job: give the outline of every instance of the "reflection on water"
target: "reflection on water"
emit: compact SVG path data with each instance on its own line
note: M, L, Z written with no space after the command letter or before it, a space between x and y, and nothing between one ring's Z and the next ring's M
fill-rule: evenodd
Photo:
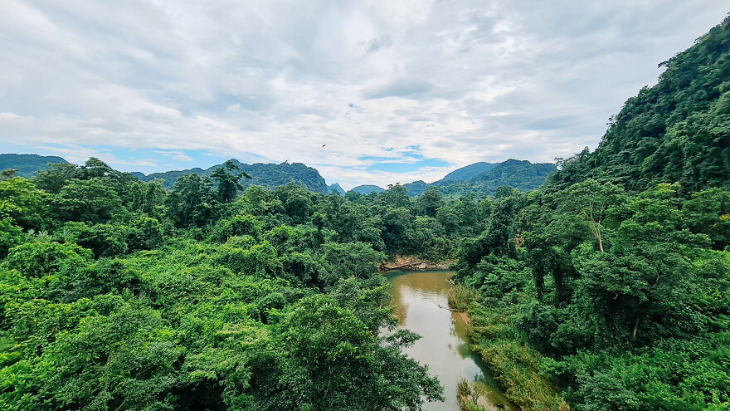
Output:
M485 364L477 355L468 349L467 340L467 325L459 313L452 313L448 308L447 293L450 286L448 280L455 273L444 271L393 272L385 277L394 286L392 290L393 300L400 323L399 327L407 328L423 337L412 346L403 351L421 363L429 366L431 374L436 375L445 388L446 403L430 403L425 405L424 410L459 411L456 387L461 378L480 381L494 389L487 396L487 409L502 410L517 410L497 390Z

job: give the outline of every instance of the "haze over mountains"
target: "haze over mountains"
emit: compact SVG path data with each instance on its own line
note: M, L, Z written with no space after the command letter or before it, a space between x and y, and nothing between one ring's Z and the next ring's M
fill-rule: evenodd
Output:
M509 186L524 192L538 188L550 173L557 171L556 165L549 163L532 164L528 161L511 159L501 163L476 163L458 169L448 174L442 179L429 184L421 180L404 184L409 196L415 197L423 193L428 186L436 186L445 195L457 196L470 193L481 196L493 195L500 186ZM317 169L298 163L262 164L248 164L232 159L235 165L253 178L241 180L243 186L259 185L271 189L290 183L294 183L316 193L328 193L333 190L341 195L346 193L338 183L328 185ZM58 156L41 156L34 154L0 154L0 170L15 169L20 170L15 174L24 177L33 177L37 171L46 169L53 163L68 161ZM203 177L208 176L221 164L204 169L194 168L147 174L136 172L129 173L142 181L149 182L158 179L164 180L163 187L171 189L179 178L186 174L196 173ZM374 185L359 185L349 191L360 194L381 193L385 188Z

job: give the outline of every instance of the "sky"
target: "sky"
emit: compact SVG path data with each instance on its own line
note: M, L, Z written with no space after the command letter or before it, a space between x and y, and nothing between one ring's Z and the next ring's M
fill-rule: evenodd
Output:
M77 163L96 156L119 170L150 172L211 166L233 157L245 162L300 162L318 169L328 183L339 182L346 190L356 185L437 180L454 169L479 161L498 162L513 158L546 163L598 145L609 118L644 86L655 84L662 70L657 65L688 47L730 13L730 4L722 0L538 1L528 0L276 1L158 1L0 0L0 152L58 155Z

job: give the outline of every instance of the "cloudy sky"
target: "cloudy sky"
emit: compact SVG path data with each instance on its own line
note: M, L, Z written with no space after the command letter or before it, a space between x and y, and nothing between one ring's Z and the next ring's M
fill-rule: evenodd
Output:
M345 189L363 183L386 184L418 180L434 181L455 168L479 161L497 162L512 158L546 162L598 144L609 117L643 86L654 84L661 71L656 65L689 46L728 14L730 5L720 0L516 1L512 0L294 1L158 1L0 0L0 152L55 154L77 163L95 155L120 170L148 172L213 165L233 156L245 162L302 162L319 170L329 183L340 182Z

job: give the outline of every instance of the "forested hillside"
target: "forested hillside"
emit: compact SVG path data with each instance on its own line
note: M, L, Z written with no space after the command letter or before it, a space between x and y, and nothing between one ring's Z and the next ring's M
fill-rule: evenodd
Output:
M313 192L324 194L328 192L327 184L317 170L300 163L290 163L286 162L278 164L261 163L251 164L242 163L232 158L233 163L242 171L248 173L252 178L241 182L245 187L256 185L262 186L272 190L279 186L292 183L302 186ZM194 173L202 177L210 176L214 170L222 165L216 165L206 169L196 168L192 169L172 171L161 173L154 173L147 175L140 173L132 173L144 182L150 182L156 179L164 180L163 187L172 188L177 180L184 175Z
M476 177L482 173L490 170L497 166L500 163L492 163L478 162L458 169L453 171L448 174L440 181L444 182L456 180L470 180Z
M16 170L13 175L28 178L33 177L38 171L48 169L50 164L55 163L68 163L65 159L55 156L42 156L35 154L0 154L0 171L11 170Z
M468 289L476 289L472 296L473 344L497 374L497 379L516 403L526 410L561 409L559 394L573 409L591 411L616 410L730 410L730 190L730 120L728 108L730 69L730 23L727 19L691 47L663 64L667 68L656 86L642 89L638 96L630 99L612 122L599 147L592 153L586 151L559 163L561 170L550 178L542 190L511 195L496 202L487 229L475 238L465 240L459 250L458 281Z
M587 150L560 163L562 170L550 181L553 188L564 188L573 183L589 178L618 184L635 193L660 183L680 183L682 193L688 194L710 187L728 187L730 170L730 56L728 52L730 41L726 21L698 39L696 45L660 64L665 70L656 86L643 88L636 97L629 98L623 108L612 120L598 148L592 153Z
M491 167L468 180L449 179L445 178L432 184L440 190L444 195L453 196L472 194L479 196L495 196L499 187L510 187L523 192L534 190L540 187L549 175L558 170L553 163L531 163L525 160L517 160L511 159Z

